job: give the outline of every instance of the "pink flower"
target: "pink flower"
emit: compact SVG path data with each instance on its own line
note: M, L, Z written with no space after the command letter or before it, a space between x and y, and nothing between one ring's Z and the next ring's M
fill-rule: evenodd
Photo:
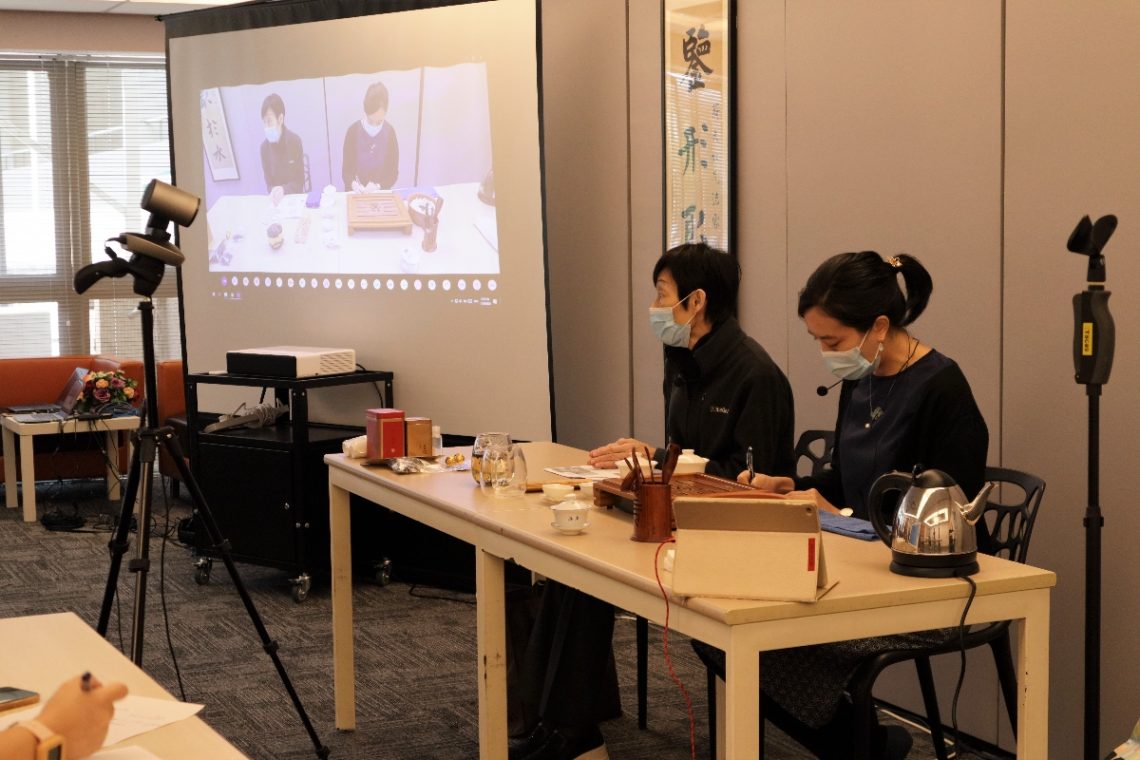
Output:
M117 376L111 378L110 384L112 388L119 389L123 388L126 384L124 378Z
M95 390L93 394L94 399L102 403L109 401L111 395L109 390L104 387L100 387Z

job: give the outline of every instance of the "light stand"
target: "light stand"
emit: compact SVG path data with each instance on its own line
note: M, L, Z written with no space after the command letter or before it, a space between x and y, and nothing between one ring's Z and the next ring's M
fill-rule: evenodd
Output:
M270 657L319 758L327 758L330 752L321 742L277 653L278 643L271 639L234 564L228 541L224 538L188 465L172 428L168 427L154 428L158 413L156 368L153 337L153 305L150 298L161 282L167 263L178 268L185 257L170 242L166 229L171 220L185 226L193 222L200 199L153 179L143 196L142 207L152 213L145 235L124 233L114 240L133 255L128 259L119 258L109 247L105 250L111 260L82 267L75 275L75 291L81 294L103 277L134 276L134 293L144 297L137 306L141 314L146 392L146 416L143 425L132 435L134 447L117 527L109 544L111 563L97 627L99 634L106 636L122 560L130 545L128 534L137 498L137 541L135 557L128 562L128 570L136 574L130 653L133 663L142 666L146 581L150 567L149 549L153 470L157 447L162 446L176 465L209 536L213 549L219 553L266 652Z
M1106 267L1102 250L1117 227L1117 217L1109 214L1092 223L1088 215L1082 218L1068 240L1068 250L1088 257L1087 288L1073 296L1074 321L1074 361L1076 383L1085 385L1088 398L1088 502L1084 524L1086 530L1085 597L1085 635L1084 760L1099 760L1101 591L1101 534L1104 522L1099 503L1099 404L1102 386L1107 383L1112 367L1115 337L1114 323L1108 307L1110 292L1105 289Z

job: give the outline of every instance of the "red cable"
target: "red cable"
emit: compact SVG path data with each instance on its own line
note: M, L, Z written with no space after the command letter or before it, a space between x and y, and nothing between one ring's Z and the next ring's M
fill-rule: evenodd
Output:
M695 719L690 696L674 669L669 650L669 630L670 608L669 599L661 581L659 559L661 550L669 543L675 543L675 538L668 538L659 544L655 553L654 566L657 583L665 603L665 621L663 633L664 655L670 677L680 690L684 697L689 721L691 754L692 760L696 760L695 733ZM715 730L711 725L709 730Z

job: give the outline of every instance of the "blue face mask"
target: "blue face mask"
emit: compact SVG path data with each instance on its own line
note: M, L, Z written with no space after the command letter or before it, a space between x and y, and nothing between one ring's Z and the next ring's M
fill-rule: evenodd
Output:
M265 138L271 143L277 143L281 137L281 127L264 127Z
M649 307L649 317L651 329L665 345L682 348L687 348L690 340L692 317L685 324L678 324L673 317L674 309L688 299L691 293L672 307Z
M866 376L878 368L881 361L882 345L881 342L874 360L869 362L863 355L861 349L867 338L869 331L858 346L846 351L822 351L822 359L832 374L844 380L856 380Z

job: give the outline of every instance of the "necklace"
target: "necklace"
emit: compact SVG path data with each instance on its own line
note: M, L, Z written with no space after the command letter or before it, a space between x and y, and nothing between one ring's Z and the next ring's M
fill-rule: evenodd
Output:
M883 416L884 410L882 406L873 405L873 372L868 378L868 398L869 420L864 424L865 429L869 429ZM908 345L910 349L907 357L903 364L895 374L883 400L884 404L888 401L898 378L909 365L919 345L919 341L908 335ZM912 339L914 341L913 347L909 346Z

